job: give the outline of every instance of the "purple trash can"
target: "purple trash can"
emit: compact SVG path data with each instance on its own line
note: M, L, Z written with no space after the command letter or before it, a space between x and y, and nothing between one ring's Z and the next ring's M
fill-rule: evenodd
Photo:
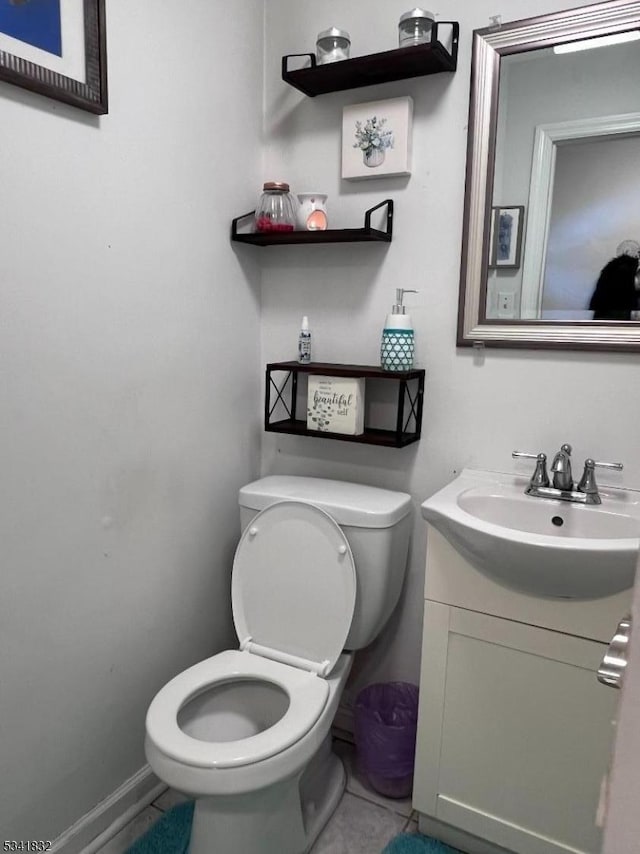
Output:
M363 689L357 696L355 707L355 739L358 765L374 789L385 796L393 798L407 798L412 792L418 712L418 686L404 682L375 683Z

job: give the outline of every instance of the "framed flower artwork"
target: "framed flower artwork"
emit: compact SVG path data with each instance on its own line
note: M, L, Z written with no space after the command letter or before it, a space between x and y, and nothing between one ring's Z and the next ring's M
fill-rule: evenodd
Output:
M524 206L510 206L501 207L492 207L489 268L502 268L519 269L521 261L524 216Z
M342 178L346 180L356 180L389 176L410 175L411 145L413 102L410 96L347 106L343 108L342 137Z
M105 0L0 0L0 79L96 114L107 114L106 38Z

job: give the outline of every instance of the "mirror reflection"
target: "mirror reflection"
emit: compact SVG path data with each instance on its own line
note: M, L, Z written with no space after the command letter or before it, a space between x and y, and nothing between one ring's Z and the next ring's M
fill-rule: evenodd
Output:
M640 321L640 119L638 91L640 76L640 40L592 48L602 40L579 43L588 49L560 53L564 45L501 57L490 242L485 319L572 321Z

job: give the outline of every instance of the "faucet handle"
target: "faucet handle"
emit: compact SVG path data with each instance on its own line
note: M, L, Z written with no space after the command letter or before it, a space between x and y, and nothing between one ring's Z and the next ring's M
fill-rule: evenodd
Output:
M540 455L536 453L525 452L516 450L512 451L512 458L519 458L532 459L537 460ZM546 460L546 455L544 455L544 456Z
M601 461L585 460L585 466L588 462L592 462L595 467L599 467L603 468L617 470L619 471L623 470L623 464L619 462L605 462Z
M527 452L513 451L511 456L515 458L536 459L536 466L534 472L530 480L530 486L537 487L548 487L550 482L546 467L547 457L545 453L532 454Z
M614 463L599 461L595 461L588 457L585 461L584 471L581 479L577 486L577 491L585 493L589 495L598 495L598 489L595 477L595 467L617 470L619 471L623 469L623 463Z

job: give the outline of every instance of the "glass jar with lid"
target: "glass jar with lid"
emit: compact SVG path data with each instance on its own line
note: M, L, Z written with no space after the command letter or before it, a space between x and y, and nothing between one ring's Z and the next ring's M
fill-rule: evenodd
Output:
M272 181L263 183L263 193L255 213L255 228L257 232L287 232L295 230L296 212L294 201L290 193L289 183Z
M332 26L331 28L321 32L318 35L316 45L316 58L318 64L325 64L348 59L350 55L350 49L351 43L349 33Z
M433 13L421 9L417 7L402 14L400 18L398 27L399 31L399 48L408 47L431 42L432 29L435 19Z

